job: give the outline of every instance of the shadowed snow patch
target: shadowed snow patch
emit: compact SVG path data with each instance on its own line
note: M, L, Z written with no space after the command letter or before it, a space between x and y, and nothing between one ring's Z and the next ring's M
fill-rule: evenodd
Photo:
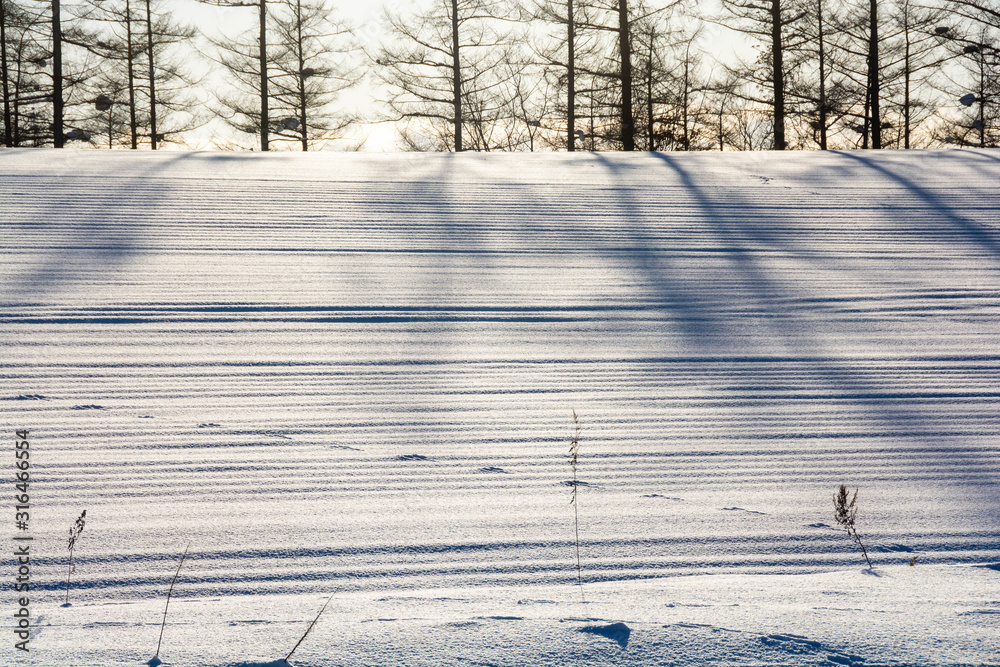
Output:
M777 648L788 654L805 654L826 653L827 664L835 664L853 666L863 665L866 660L862 657L827 648L821 643L799 635L789 634L773 634L761 637L762 643L773 648Z
M630 637L631 631L629 627L623 623L615 623L610 625L600 626L587 626L579 629L580 633L581 632L599 635L611 639L616 642L624 649L627 645Z
M739 507L724 507L723 510L726 511L740 511L752 514L762 515L766 515L766 513L754 510L751 510Z

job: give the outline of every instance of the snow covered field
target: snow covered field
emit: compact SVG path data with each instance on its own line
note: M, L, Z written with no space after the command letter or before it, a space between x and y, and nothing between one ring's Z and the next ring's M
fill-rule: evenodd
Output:
M1 665L140 665L155 654L167 588L186 545L191 548L173 594L160 656L166 665L242 666L284 658L330 595L331 604L291 659L295 665L387 665L1000 664L1000 151L700 154L397 155L166 153L0 151L0 422L6 430L5 533L31 537L31 653L14 650L16 561L3 559ZM875 564L874 573L833 519L832 495L841 483L860 489L858 527ZM30 528L15 529L15 430L30 429ZM579 505L583 590L577 583L568 453L573 409L580 416ZM70 607L64 607L68 528L85 508L88 522L76 545Z

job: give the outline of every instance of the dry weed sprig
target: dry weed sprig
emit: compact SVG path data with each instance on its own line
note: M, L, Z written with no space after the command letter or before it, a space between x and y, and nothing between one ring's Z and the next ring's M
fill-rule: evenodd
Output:
M569 458L569 463L572 473L572 479L570 484L571 494L570 502L574 509L575 548L576 552L576 562L578 574L578 584L581 588L582 596L582 570L580 552L579 521L579 506L577 500L579 443L581 428L577 414L574 408L572 415L574 426L574 430L570 439Z
M85 524L86 510L83 510L81 514L77 519L73 526L70 526L68 544L69 558L66 587L66 594L64 606L69 606L69 596L71 575L75 570L73 562L75 545L84 528Z
M850 495L846 486L842 484L839 489L838 493L834 494L835 519L839 525L846 529L848 535L852 537L857 545L859 546L870 569L874 569L866 550L857 532L855 524L857 512L856 502L857 498L858 490L856 489L852 497L848 499Z

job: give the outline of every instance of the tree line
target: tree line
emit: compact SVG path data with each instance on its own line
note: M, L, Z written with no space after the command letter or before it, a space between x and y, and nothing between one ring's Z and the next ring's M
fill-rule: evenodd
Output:
M407 11L384 11L382 43L363 48L328 0L200 0L243 17L251 27L239 34L204 36L175 15L163 0L0 0L0 77L3 105L3 147L62 147L74 141L111 148L153 148L186 143L215 121L231 129L213 140L217 148L315 150L329 145L356 122L394 123L404 148L424 151L631 150L731 150L998 146L1000 139L1000 7L995 0L719 0L711 4L689 0L428 0ZM373 98L368 116L347 111L343 102L350 89L362 81ZM744 45L741 58L723 58L718 55L719 33Z

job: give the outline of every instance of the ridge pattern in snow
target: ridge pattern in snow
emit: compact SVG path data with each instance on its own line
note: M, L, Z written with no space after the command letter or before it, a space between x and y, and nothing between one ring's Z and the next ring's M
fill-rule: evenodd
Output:
M582 420L579 500L585 577L590 581L710 572L811 572L859 561L849 540L831 527L831 496L841 482L861 489L859 527L881 562L989 563L999 560L1000 310L1000 156L995 152L710 156L266 156L51 154L8 150L0 155L0 211L7 260L0 276L3 423L32 430L40 561L60 559L65 525L85 507L90 521L77 553L76 596L87 599L155 597L183 544L194 543L179 595L388 589L575 580L566 453L574 408ZM42 588L59 589L58 572Z

